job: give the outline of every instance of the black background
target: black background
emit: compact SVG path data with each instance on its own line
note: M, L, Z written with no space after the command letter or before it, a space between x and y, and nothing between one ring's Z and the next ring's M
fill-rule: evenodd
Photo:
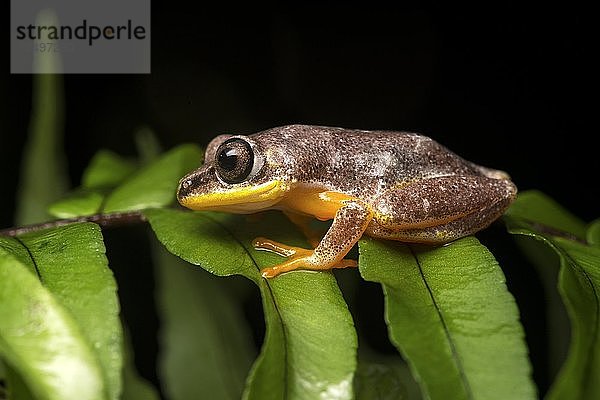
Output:
M597 111L592 54L590 12L572 3L567 7L506 5L496 8L417 6L394 9L381 6L360 7L329 3L325 6L262 10L238 9L192 9L189 2L152 3L152 73L148 75L65 75L66 109L65 144L71 180L77 186L84 166L99 148L108 148L125 155L135 155L134 131L144 125L154 129L165 149L184 142L207 143L213 136L225 132L248 133L288 123L316 124L366 129L408 130L425 133L471 161L509 172L520 189L541 189L588 222L599 216L596 197L598 184L597 133L591 121ZM1 82L0 124L1 226L11 226L21 153L26 135L31 104L31 75L11 76L7 57ZM509 285L520 303L536 371L536 378L543 391L548 383L544 369L544 321L540 315L540 290L530 269L520 272L508 266ZM153 305L125 292L141 284L151 294L152 282L127 283L118 273L121 294L141 308ZM500 264L514 263L513 245L504 242ZM141 371L152 378L151 360L141 360ZM138 324L154 326L153 316L139 317Z
M152 75L69 75L65 77L66 99L66 146L72 183L77 184L83 168L98 148L105 147L124 154L134 154L133 131L145 124L155 130L166 148L187 141L204 143L220 132L249 133L278 125L300 123L368 129L410 130L427 134L469 160L509 171L520 189L542 189L587 221L596 217L594 177L599 169L593 142L592 111L594 97L591 40L585 10L554 8L527 9L520 6L478 9L468 8L415 7L397 10L380 7L317 6L252 13L248 10L191 10L182 3L153 3L152 14ZM26 134L31 102L31 75L9 75L7 58L2 76L1 163L4 184L0 222L9 226L14 205L13 196L21 150Z

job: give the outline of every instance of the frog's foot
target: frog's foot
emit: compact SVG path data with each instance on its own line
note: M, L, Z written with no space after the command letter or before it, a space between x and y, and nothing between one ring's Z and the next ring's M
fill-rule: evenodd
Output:
M334 268L338 268L357 267L357 261L349 259L342 259L337 261L331 265L319 260L315 255L315 251L293 246L290 246L271 240L260 237L253 240L253 245L255 249L260 250L269 251L289 259L284 262L271 267L265 268L261 270L261 275L266 278L271 278L283 273L299 269L316 270L328 270Z

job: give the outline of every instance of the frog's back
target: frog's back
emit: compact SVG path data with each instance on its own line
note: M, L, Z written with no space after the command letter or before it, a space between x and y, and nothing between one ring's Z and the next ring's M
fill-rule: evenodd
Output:
M367 131L304 125L291 125L260 132L252 136L260 146L270 150L275 162L283 167L282 176L291 176L298 184L319 186L325 189L359 196L364 199L373 198L387 190L420 178L455 175L484 175L487 170L463 159L428 137L408 132L380 131Z

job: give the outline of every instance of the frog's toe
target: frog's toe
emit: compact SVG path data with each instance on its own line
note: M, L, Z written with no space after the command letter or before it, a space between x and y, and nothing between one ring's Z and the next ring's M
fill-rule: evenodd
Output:
M305 268L307 265L306 261L306 257L294 257L280 264L262 269L261 272L262 277L267 278L272 278L277 276L282 273L296 270Z
M265 278L272 278L282 273L300 269L304 270L321 271L330 270L334 268L342 268L357 267L357 263L356 260L348 259L343 259L332 265L328 265L316 263L309 257L314 254L309 250L300 249L307 253L307 255L302 255L290 257L289 259L282 263L274 266L262 269L260 274Z
M285 245L285 244L261 237L257 237L259 238L254 239L252 243L253 247L258 250L268 251L279 255L284 257L299 256L307 256L312 254L312 250L308 250L303 248L293 246Z

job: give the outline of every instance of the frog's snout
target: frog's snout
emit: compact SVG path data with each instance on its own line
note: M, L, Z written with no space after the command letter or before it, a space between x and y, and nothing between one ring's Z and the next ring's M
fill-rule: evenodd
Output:
M180 204L187 207L188 201L203 194L214 180L210 178L212 168L202 168L185 175L179 182L176 197Z
M179 182L176 195L178 201L181 203L183 198L189 197L193 184L193 180L188 176L190 175L185 175Z

